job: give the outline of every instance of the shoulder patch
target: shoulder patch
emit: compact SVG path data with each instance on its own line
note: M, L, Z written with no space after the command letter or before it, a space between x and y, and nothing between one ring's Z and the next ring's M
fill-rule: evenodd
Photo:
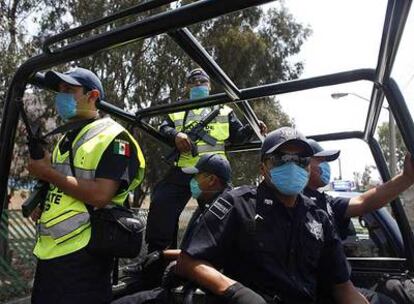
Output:
M241 187L237 187L228 192L231 196L243 196L247 194L256 195L256 187L254 186L239 186Z
M210 206L209 211L214 214L217 218L221 220L230 212L233 207L233 205L222 197L220 197Z
M113 148L113 153L116 154L123 155L129 157L131 153L130 148L130 144L128 141L121 139L116 138L114 141Z

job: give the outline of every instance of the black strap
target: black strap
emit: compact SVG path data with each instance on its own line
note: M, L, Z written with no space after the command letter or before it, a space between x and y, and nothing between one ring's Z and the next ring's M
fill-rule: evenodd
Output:
M56 128L42 137L42 139L44 139L52 135L61 134L66 133L72 130L78 129L96 120L95 119L94 117L93 119L89 119L77 120L63 125Z
M185 132L186 128L186 121L190 110L186 110L184 116L182 124L182 131Z

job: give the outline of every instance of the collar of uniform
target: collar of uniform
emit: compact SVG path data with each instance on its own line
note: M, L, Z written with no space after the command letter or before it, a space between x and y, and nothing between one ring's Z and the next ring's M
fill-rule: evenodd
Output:
M278 199L271 188L267 185L265 181L263 181L259 184L258 189L257 196L257 200L259 204L264 206L271 207L275 206L275 208L281 208L290 214L296 214L297 209L302 209L303 203L303 199L302 195L298 195L297 198L296 202L295 207L291 208L288 208L281 202ZM270 203L271 200L274 203ZM294 211L296 212L291 212L290 210Z
M306 187L303 192L304 195L309 198L312 199L320 200L321 199L325 196L323 192L322 193L317 190L310 189L309 187Z
M201 209L208 208L211 203L212 203L220 196L224 193L228 191L232 190L232 186L228 185L222 192L218 192L209 200L197 199L197 202L199 206Z

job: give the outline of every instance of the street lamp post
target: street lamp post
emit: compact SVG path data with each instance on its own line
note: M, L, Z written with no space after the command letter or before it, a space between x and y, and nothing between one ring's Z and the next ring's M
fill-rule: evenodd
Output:
M394 118L392 113L389 107L384 107L383 105L383 108L387 109L389 113L389 139L390 161L390 165L389 163L391 177L395 176L396 174L396 162L397 164L396 155L396 131ZM333 99L337 99L351 95L352 95L366 101L370 102L370 100L358 94L350 92L345 92L341 93L332 93L331 96Z

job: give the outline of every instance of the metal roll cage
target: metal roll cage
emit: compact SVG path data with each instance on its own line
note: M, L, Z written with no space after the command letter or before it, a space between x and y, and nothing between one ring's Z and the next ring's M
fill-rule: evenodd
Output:
M89 56L103 50L161 34L166 33L187 53L189 57L204 69L216 83L223 89L224 93L217 94L195 101L184 101L142 109L133 114L104 101L97 104L100 109L141 129L161 142L168 144L166 139L144 119L152 116L207 106L230 103L235 103L254 130L260 140L242 145L229 146L229 151L240 151L255 150L259 148L262 140L258 124L258 120L248 101L253 102L257 98L363 80L367 80L373 83L368 113L364 131L344 132L325 134L317 134L308 136L320 141L359 138L369 145L383 181L390 180L390 173L379 145L374 136L384 98L386 97L407 149L414 155L414 125L403 96L397 84L390 76L403 31L411 5L412 0L389 0L384 22L381 44L376 69L360 69L310 78L239 89L207 52L186 27L196 23L250 7L272 2L271 0L240 0L236 1L210 0L202 0L154 14L142 19L96 35L59 46L68 38L73 38L116 20L163 7L175 0L152 0L140 4L120 12L50 37L43 44L43 53L28 60L20 66L12 79L4 106L0 134L0 218L7 199L7 184L13 150L15 134L19 116L18 101L23 98L27 83L46 88L41 71L66 62ZM410 271L414 271L414 236L399 198L390 204L403 237L407 266Z

